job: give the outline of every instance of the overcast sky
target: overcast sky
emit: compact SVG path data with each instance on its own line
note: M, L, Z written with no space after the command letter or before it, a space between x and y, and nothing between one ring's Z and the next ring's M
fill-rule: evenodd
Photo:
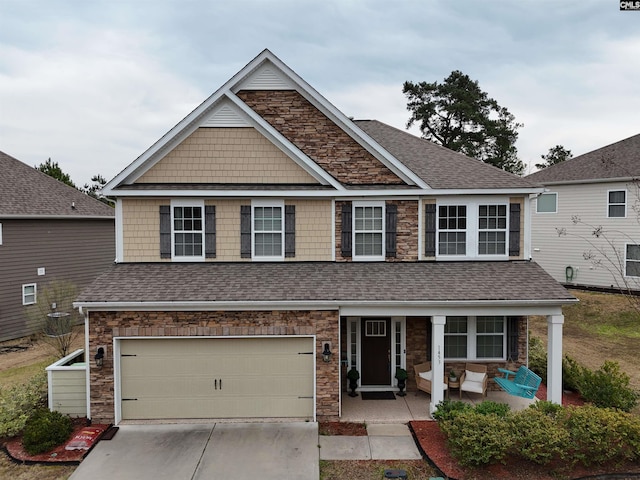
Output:
M360 119L376 119L403 129L409 116L401 86L405 80L440 82L456 68L479 82L481 88L524 123L517 143L520 159L533 166L553 146L560 143L577 155L640 133L640 12L620 12L618 0L223 0L106 0L0 0L0 150L34 167L51 157L81 186L98 172L110 180L265 48L268 48L345 114Z

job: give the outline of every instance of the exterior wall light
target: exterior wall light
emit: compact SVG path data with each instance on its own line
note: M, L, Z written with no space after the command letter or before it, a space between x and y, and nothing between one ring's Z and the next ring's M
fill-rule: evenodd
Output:
M105 351L104 347L98 347L96 355L94 357L96 365L98 368L102 368L104 362L105 352Z
M322 353L323 361L327 363L331 361L332 351L331 353L330 346L331 348L330 342L325 342L324 345L323 351Z

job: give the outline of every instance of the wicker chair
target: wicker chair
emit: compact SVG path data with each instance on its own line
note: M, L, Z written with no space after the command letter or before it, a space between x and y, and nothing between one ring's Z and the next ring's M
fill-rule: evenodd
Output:
M432 370L431 366L431 362L425 362L420 364L414 365L415 378L418 390L421 390L431 395L432 387L432 382L430 378L426 378L420 375L421 373L424 374ZM445 377L443 386L443 390L447 391L447 397L448 395L448 387L446 378ZM425 376L430 377L429 374Z
M488 382L487 365L468 363L465 365L465 369L460 378L460 389L459 387L460 398L462 398L462 393L463 391L481 394L483 398L486 397ZM467 372L471 372L468 375Z

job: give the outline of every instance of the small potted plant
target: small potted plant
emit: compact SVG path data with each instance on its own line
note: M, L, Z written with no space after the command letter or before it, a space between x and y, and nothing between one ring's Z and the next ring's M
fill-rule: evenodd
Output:
M352 367L347 373L347 378L349 381L349 389L350 387L351 391L348 396L354 397L358 395L355 391L358 385L357 381L360 377L359 373L355 367Z
M398 367L396 370L395 377L398 381L398 387L400 391L397 395L402 397L406 395L405 391L404 390L406 386L406 381L408 377L408 374L406 370L402 368Z
M454 384L457 380L457 376L454 370L452 368L449 373L449 378L450 382L454 382Z

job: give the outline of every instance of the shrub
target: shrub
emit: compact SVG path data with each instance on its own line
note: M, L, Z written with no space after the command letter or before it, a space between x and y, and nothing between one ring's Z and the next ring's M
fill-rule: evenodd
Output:
M577 361L567 355L564 356L562 364L563 386L566 389L580 392L582 388L582 384L587 370L584 366L580 365Z
M0 437L11 437L20 433L23 429L28 418L36 408L44 406L46 401L46 391L47 387L46 378L46 373L44 372L33 377L27 383L9 388L0 388Z
M544 344L540 338L531 336L529 342L529 369L533 371L541 377L543 383L547 384L547 353Z
M557 418L563 412L564 408L563 406L549 401L544 400L540 400L529 406L529 409L536 410L548 416L553 418Z
M439 422L445 422L453 419L458 413L465 411L469 411L473 409L472 405L459 401L442 400L437 406L435 410L432 415L434 419Z
M494 414L483 415L473 410L457 412L451 420L441 423L441 427L447 438L447 442L452 455L463 465L482 465L503 462L509 448L513 442L509 433L508 421Z
M514 442L512 446L514 453L526 459L542 465L547 464L554 460L563 458L570 433L555 419L555 414L549 415L552 410L545 408L530 408L516 413L510 417L511 434Z
M499 417L506 417L510 412L510 408L508 404L491 401L486 400L482 402L475 407L475 412L486 415L493 414L497 415Z
M69 437L74 429L70 418L58 412L45 409L39 409L27 420L23 435L23 445L25 449L29 454L33 455L46 452L65 442Z
M638 405L638 393L633 390L630 386L630 380L628 375L621 371L618 363L611 361L605 361L602 367L594 372L584 368L582 381L580 383L580 393L585 400L599 407L606 408L613 408L629 412Z

